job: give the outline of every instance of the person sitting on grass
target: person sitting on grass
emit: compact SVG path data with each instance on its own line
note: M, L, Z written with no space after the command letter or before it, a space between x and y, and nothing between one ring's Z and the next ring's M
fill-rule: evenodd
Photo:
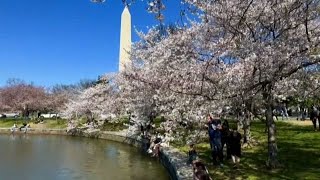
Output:
M159 142L158 144L157 144L154 146L153 153L152 157L159 157L160 153L160 148L161 146Z
M29 127L30 129L30 125L24 122L22 126L21 125L19 129L21 132L23 127L24 129L25 134L26 133L28 129Z
M194 146L194 143L190 143L189 149L190 148L188 152L188 159L187 164L191 164L193 161L197 159L197 153Z
M17 126L14 122L14 124L11 128L11 132L15 132L17 127Z
M197 180L211 180L210 176L204 171L197 171L194 176L194 179Z
M237 168L240 162L241 152L241 134L238 132L236 127L233 127L233 131L231 133L229 138L230 150L231 156L234 166L234 168Z
M154 144L153 150L153 154L152 157L159 157L161 144L162 142L162 140L160 136L156 137L156 138L154 142L155 146Z
M28 124L24 122L22 125L22 126L19 127L19 131L22 131L22 128L25 128L27 125Z
M194 160L192 163L193 170L193 174L194 180L211 180L210 175L209 177L209 173L205 165L202 161L198 160Z

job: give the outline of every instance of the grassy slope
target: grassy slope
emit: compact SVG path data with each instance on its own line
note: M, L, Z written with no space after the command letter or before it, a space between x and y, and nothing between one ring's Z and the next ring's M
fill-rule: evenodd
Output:
M252 125L252 133L254 137L260 141L260 145L250 149L243 150L240 169L232 170L230 162L225 162L224 168L220 168L208 165L210 173L214 179L320 179L320 132L314 132L309 122L308 125L299 125L283 122L277 122L278 143L279 153L279 159L283 166L283 168L269 172L265 167L265 163L267 155L267 134L264 133L264 124L260 122L254 122ZM210 163L210 152L208 143L197 144L197 148L200 153L200 158L204 159L208 163ZM187 152L187 147L179 147L182 151Z

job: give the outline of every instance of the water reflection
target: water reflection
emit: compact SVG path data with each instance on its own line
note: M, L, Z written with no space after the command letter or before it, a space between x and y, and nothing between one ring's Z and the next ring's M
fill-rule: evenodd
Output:
M164 180L169 178L165 169L158 163L154 160L142 154L135 148L119 143L111 142L107 141L82 138L65 136L53 136L19 135L0 135L0 153L3 157L0 163L0 179L21 180L19 179L34 180L68 180L72 179L109 180L129 180L133 179L138 180L146 180L151 179Z

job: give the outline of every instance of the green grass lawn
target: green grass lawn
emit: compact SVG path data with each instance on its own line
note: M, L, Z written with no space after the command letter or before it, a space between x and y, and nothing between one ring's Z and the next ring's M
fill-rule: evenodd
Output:
M127 126L125 126L124 127L123 122L113 123L106 122L101 128L102 131L120 131L127 128Z
M50 120L45 120L44 123L46 128L55 129L63 129L67 128L67 120L63 119L56 119L58 120L52 119L48 119Z
M19 119L0 119L0 128L7 128L11 127L16 123L18 125L22 125L23 122L27 122L25 120Z
M63 129L67 127L67 123L66 120L62 119L45 119L43 124L37 123L39 124L35 124L34 121L30 120L14 119L0 119L0 128L8 128L12 127L15 122L19 128L24 122L30 124L31 128L40 128L57 129Z
M272 171L267 170L265 164L267 157L267 134L264 132L265 124L261 122L253 122L251 130L254 138L259 140L260 144L250 149L244 149L242 155L240 169L233 170L231 162L224 162L225 166L222 168L211 165L211 157L208 142L201 143L196 146L199 153L200 158L207 162L212 179L320 179L320 131L314 132L312 126L295 125L291 123L277 121L278 148L279 150L278 154L279 160L283 167ZM184 146L185 147L179 147L183 152L187 152L188 147Z

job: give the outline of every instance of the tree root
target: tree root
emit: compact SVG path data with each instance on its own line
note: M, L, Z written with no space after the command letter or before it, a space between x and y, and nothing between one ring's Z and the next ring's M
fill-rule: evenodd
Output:
M251 137L250 141L247 142L242 144L242 148L247 149L253 148L254 147L260 144L258 141L259 140L256 140L252 138Z
M266 161L266 165L268 169L273 170L284 168L284 166L277 160L273 160L269 159Z

